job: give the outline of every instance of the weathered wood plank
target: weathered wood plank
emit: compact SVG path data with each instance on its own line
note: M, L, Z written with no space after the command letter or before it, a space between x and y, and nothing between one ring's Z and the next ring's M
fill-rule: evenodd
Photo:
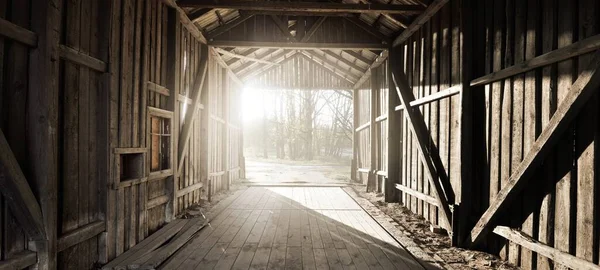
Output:
M38 47L38 39L37 34L27 29L21 27L13 23L2 18L0 18L0 35L19 42L31 47Z
M84 226L79 227L79 228L60 237L58 240L57 248L58 252L62 251L68 248L83 242L105 231L106 225L104 221L96 221Z
M496 198L479 220L472 231L468 242L473 246L477 245L491 229L492 224L496 221L497 217L503 212L518 195L536 169L542 162L553 146L557 143L559 138L586 102L594 93L594 89L600 88L600 52L597 52L591 60L586 69L579 77L571 87L563 102L558 107L556 112L540 135L515 171L511 175L505 187L497 194Z

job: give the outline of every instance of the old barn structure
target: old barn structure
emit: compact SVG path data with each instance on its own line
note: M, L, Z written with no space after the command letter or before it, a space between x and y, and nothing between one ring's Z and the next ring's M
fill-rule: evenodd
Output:
M600 139L600 72L600 3L596 0L345 0L326 1L138 0L0 0L0 269L83 269L131 267L197 269L240 264L263 260L270 268L274 257L282 256L285 265L311 267L303 242L297 250L290 231L309 232L309 251L318 259L314 228L324 228L342 263L344 253L387 268L410 269L431 268L400 246L384 248L385 244L372 240L380 249L354 254L350 244L364 244L359 227L374 221L368 216L334 215L331 226L312 223L310 208L328 205L342 209L363 211L346 195L328 190L302 190L301 197L289 196L290 208L274 202L291 221L284 223L283 256L277 246L261 254L262 238L254 239L259 248L230 235L235 256L209 261L214 246L225 250L217 224L233 224L242 209L266 209L277 196L255 187L224 201L241 208L216 207L203 218L186 220L178 218L186 209L205 202L245 175L241 106L241 92L247 84L263 89L342 90L353 96L354 120L352 179L365 185L368 191L384 193L386 202L400 202L415 214L446 230L454 246L484 250L525 269L597 269L600 257ZM242 220L252 220L270 228L268 216L251 213ZM253 222L236 229L252 237ZM390 238L379 226L372 225L373 233ZM214 219L215 235L202 228ZM281 222L270 232L278 240ZM302 250L302 260L289 259Z

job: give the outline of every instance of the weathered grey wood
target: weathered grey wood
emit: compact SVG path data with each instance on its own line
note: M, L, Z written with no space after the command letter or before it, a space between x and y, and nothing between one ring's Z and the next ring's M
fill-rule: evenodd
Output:
M411 131L415 135L420 156L425 162L425 171L438 199L442 218L448 227L451 223L451 216L448 199L451 195L452 190L449 183L442 183L443 180L439 177L435 164L441 164L441 162L435 162L435 159L440 160L438 154L430 152L427 146L428 139L426 139L427 130L421 114L418 109L414 109L408 105L403 116L408 120ZM390 67L396 90L400 99L403 104L409 104L415 99L405 76L400 69L397 63L392 63Z
M348 78L350 78L355 81L358 81L359 78L349 70L342 68L335 62L328 59L324 56L316 53L315 52L303 51L302 53L309 57L316 58L324 63L328 64L334 67L334 72L337 71L343 73L339 75L350 77Z
M107 72L107 64L103 61L83 53L77 51L65 45L60 45L59 49L59 53L60 57L70 61L77 64L90 68L99 72Z
M208 34L209 40L211 40L217 36L222 34L228 31L242 23L247 20L253 17L253 15L249 14L241 14L241 16L213 30Z
M400 99L397 93L393 87L393 82L390 69L386 69L388 81L387 83L388 87L387 92L388 90L387 106L387 110L386 114L377 118L376 121L387 119L387 174L384 183L384 198L386 202L398 201L398 193L395 186L399 183L402 176L400 168L402 153L400 153L401 140L399 139L402 135L402 120L400 115L395 110L396 105L400 104ZM392 51L393 54L398 51Z
M411 14L423 12L424 7L420 5L381 4L374 3L370 4L352 4L325 2L305 2L291 3L287 2L283 3L270 2L242 1L209 1L187 0L178 1L178 5L182 7L209 8L229 9L252 10L270 11L315 12L357 13L378 13L401 14Z
M341 49L345 50L348 49L369 49L376 50L387 49L389 45L378 43L326 43L316 42L312 43L308 42L280 42L246 41L224 40L210 40L207 45L218 47L236 47L259 48L272 48L279 49L283 48L288 49Z
M279 64L272 62L254 58L238 54L232 53L223 49L219 48L215 48L214 50L219 53L232 57L247 60L262 63L275 65L279 65Z
M182 196L199 189L203 187L203 183L202 182L198 182L198 183L193 184L177 191L177 197L178 197Z
M410 102L411 107L414 107L423 105L436 101L449 97L453 96L462 92L462 85L457 85L452 87L435 93L424 97L419 99L414 100ZM403 110L405 109L403 105L399 105L395 107L396 112L397 111Z
M362 73L366 72L368 70L364 68L363 68L341 56L329 50L322 50L323 53L332 57L358 71Z
M289 30L288 22L287 21L285 22L281 20L278 16L274 15L270 15L269 17L271 18L276 25L287 38L289 40L291 40L296 41L296 37L293 36Z
M0 17L0 35L6 37L24 44L31 47L37 47L37 37L36 33L12 23Z
M163 86L157 84L153 82L148 81L146 84L147 86L147 90L155 92L165 96L170 96L171 94L169 89Z
M392 46L395 47L405 42L409 38L417 31L446 4L450 0L434 0L427 8L424 12L423 12L403 31L393 42Z
M374 61L364 56L359 52L356 52L352 50L342 50L343 53L346 53L364 63L368 65L371 65L373 62Z
M557 142L570 123L589 98L600 85L600 50L594 54L587 67L570 88L568 93L560 104L549 122L523 159L523 160L507 181L506 186L497 194L495 199L488 208L479 220L471 232L467 241L471 247L475 246L480 243L491 230L499 215L520 195L520 191L524 188L537 168L542 164L546 156Z
M157 206L166 204L167 203L168 203L171 198L167 195L162 195L164 196L159 196L155 198L151 199L147 201L146 206L147 209L151 209Z
M370 105L369 109L370 123L369 129L370 137L370 171L368 177L366 189L367 192L378 192L377 187L378 181L377 177L375 173L377 169L378 154L379 140L379 136L377 136L379 126L376 123L376 119L379 109L378 105L379 93L379 83L377 80L378 76L377 75L378 69L370 69L371 76L370 91Z
M177 0L162 0L165 4L172 8L176 9L178 14L179 14L179 18L181 22L192 35L198 39L201 43L206 44L207 41L203 34L187 15L187 14L175 1Z
M301 41L302 42L307 42L315 33L327 18L326 16L322 17L321 17L315 21L311 27L302 38Z
M337 73L332 70L331 69L324 66L323 66L324 70L328 73L333 76L349 82L353 84L355 83L352 79L348 78ZM298 53L297 55L309 61L322 66L322 64L313 59L305 54L305 52L300 52L302 53Z
M17 254L12 258L4 261L0 261L0 270L24 269L37 263L37 256L35 252L29 251L24 251Z
M345 19L362 29L371 35L375 37L380 40L386 44L390 44L391 43L391 39L382 33L376 28L359 19L358 17L345 17Z
M46 235L40 206L35 197L6 139L2 130L0 130L0 190L7 204L13 212L15 218L19 221L19 225L32 240L44 240Z
M415 197L428 203L432 205L439 206L439 203L437 199L431 196L427 195L415 190L400 184L395 184L395 188L403 192Z
M470 86L478 86L498 81L522 73L544 66L559 62L564 60L600 49L600 35L593 36L567 46L560 48L507 68L489 74L475 79L470 82Z
M538 254L553 260L556 264L565 266L572 269L600 269L600 266L593 263L577 257L544 244L517 230L504 226L496 226L493 231L494 233L511 241Z
M185 154L187 150L189 139L191 135L192 127L196 114L197 106L200 102L200 100L206 79L208 71L208 57L201 60L200 66L197 71L192 89L194 91L192 97L192 106L188 110L183 120L183 126L179 138L179 144L178 159L179 163L177 167L177 172L181 171ZM202 55L208 55L207 47L203 46L203 51Z
M78 244L91 238L96 236L101 233L105 231L106 225L104 221L97 221L81 227L60 237L58 240L57 248L58 252L62 251L68 248Z
M382 64L388 57L389 53L388 50L386 50L382 52L371 62L369 69L375 68ZM361 77L354 85L354 89L356 89L362 85L371 75L371 73L369 72L365 72Z

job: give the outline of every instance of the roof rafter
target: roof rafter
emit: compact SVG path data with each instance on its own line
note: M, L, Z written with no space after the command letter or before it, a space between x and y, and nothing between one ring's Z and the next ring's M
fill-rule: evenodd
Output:
M391 39L389 38L373 26L368 24L357 17L345 17L345 19L351 22L367 32L368 33L377 38L383 41L388 44L391 42Z
M292 50L272 60L278 65L266 65L247 74L242 77L242 80L246 81L251 77L256 77L261 75L273 69L286 63L295 57L298 52L297 50Z
M304 51L308 54L306 55L309 56L316 58L324 63L325 63L335 68L335 70L339 70L341 71L348 76L352 77L355 81L359 79L356 75L351 72L352 68L353 67L351 67L347 69L341 67L338 62L335 62L328 59L323 55L318 54L313 51ZM358 70L361 74L363 72L359 70Z
M353 79L347 78L347 76L341 75L337 73L333 70L318 62L312 58L306 55L308 53L304 52L302 53L297 54L311 62L323 67L326 72L335 77L337 77L344 80L349 82L352 84L353 84L356 82L351 80Z
M260 49L258 48L250 48L243 53L240 53L237 55L248 56L252 54L258 50ZM227 65L230 66L235 63L241 60L241 58L235 58L226 62ZM231 50L230 52L232 52Z
M335 53L331 51L325 50L317 50L315 51L320 51L327 55L328 55L347 65L356 70L362 73L366 72L368 70L357 65L351 61L342 57L342 56Z
M235 19L230 21L223 25L214 29L210 32L208 34L208 38L211 39L230 30L238 25L254 16L250 14L241 14L241 16Z
M181 0L177 3L183 7L212 8L234 9L247 10L280 11L324 12L347 13L378 13L401 14L417 14L423 11L424 7L420 5L381 4L377 3L367 4L355 4L327 2L289 2L251 1L216 1L194 0Z
M231 57L238 58L251 61L268 64L277 64L275 63L263 60L245 56L233 53L220 48L214 48L215 51L224 55L230 56Z
M247 62L242 65L234 69L233 72L237 74L242 74L244 70L249 68L257 64L256 62ZM281 50L282 49L270 49L263 53L255 56L256 59L260 59L264 60L271 55Z

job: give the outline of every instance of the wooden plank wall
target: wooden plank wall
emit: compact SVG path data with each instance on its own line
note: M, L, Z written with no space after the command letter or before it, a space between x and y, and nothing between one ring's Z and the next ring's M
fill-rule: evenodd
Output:
M285 42L288 40L289 36L283 33L268 15L255 15L227 32L215 37L215 40L229 40L238 41L242 40L249 41L262 41ZM378 42L379 40L367 32L358 27L351 22L341 17L328 17L307 41L310 42L336 43L340 42L355 43ZM305 17L306 23L304 28L307 32L320 17ZM284 22L288 21L287 16L278 16Z
M376 187L378 192L383 192L383 183L387 177L388 157L387 146L388 148L388 132L387 130L388 126L387 122L388 106L388 98L390 89L389 86L388 59L381 64L381 65L374 69L375 81L374 85L377 90L376 93L377 97L376 120L375 126L376 130L377 165L375 167L376 171Z
M400 46L399 54L396 55L404 66L404 70L416 100L460 84L460 28L459 1L453 0L448 3L421 28ZM444 170L442 177L448 177L452 186L456 198L456 203L460 203L460 147L459 128L460 118L459 111L460 103L459 96L453 95L418 107L422 114L431 138L428 146L433 153L438 153L441 159ZM419 155L416 138L410 130L410 124L401 111L397 112L402 118L402 133L397 139L401 140L400 148L401 158L399 184L423 194L435 197L434 192L427 180L423 161ZM410 210L436 225L442 225L438 219L438 207L411 195L403 191L400 196L401 202Z
M356 168L357 168L357 180L365 185L368 179L368 175L371 165L371 147L370 124L370 113L371 109L370 105L371 95L371 78L369 78L359 87L355 91L359 93L357 94L359 107L358 111L353 112L358 114L358 121L359 125L355 126L356 138L358 140Z
M247 82L255 88L279 90L290 89L316 90L331 89L352 89L351 83L338 74L337 75L330 74L334 71L298 55L295 55L282 61L280 65L268 69L263 73L255 77L249 76ZM267 66L270 64L259 64L263 66Z
M205 181L206 177L201 173L207 168L202 162L201 156L206 152L202 150L206 147L201 139L202 126L207 122L200 117L204 109L202 106L196 113L188 146L187 152L184 157L182 169L177 180L177 208L175 211L177 214L192 205L200 203L202 198L207 197L207 194L203 194L203 189L206 185ZM208 56L203 48L205 46L195 39L189 31L178 21L179 25L180 55L180 71L179 83L180 87L178 95L178 106L180 114L179 131L183 126L183 118L185 118L186 111L192 109L190 98L194 92L201 89L192 89L194 83L196 79L197 70L200 65L200 61L205 61ZM190 190L185 188L193 186L196 188ZM183 193L179 190L186 190Z
M60 62L59 88L60 94L59 127L60 173L58 188L58 228L59 246L57 262L60 268L91 269L99 259L99 231L91 238L81 240L71 246L62 246L61 239L96 222L104 223L105 212L102 203L106 191L104 179L106 155L105 146L101 144L105 122L101 116L107 111L99 104L106 104L105 78L104 73L81 64L63 58ZM106 42L108 31L102 27L110 20L100 12L110 7L104 2L77 0L75 1L63 1L63 24L61 45L82 55L89 56L104 61L108 58Z
M579 115L561 141L532 179L519 200L512 204L509 215L502 221L541 242L598 264L599 253L598 198L597 178L598 132L598 95L596 94ZM578 75L585 70L591 54L585 54L561 62L514 76L505 80L486 85L477 91L485 93L478 102L484 102L485 107L477 111L474 126L483 125L488 132L479 134L485 137L489 158L489 166L482 165L489 177L480 187L490 196L481 198L482 205L487 205L504 185L507 177L516 167L531 147ZM518 1L510 0L496 0L478 5L475 14L482 14L477 19L481 25L478 29L476 45L486 48L485 57L475 64L481 66L485 73L479 76L518 64L524 61L600 33L600 5L598 1L588 0L573 1L539 0ZM513 243L507 243L501 239L490 243L490 250L498 249L503 258L526 269L550 269L553 262Z
M0 36L0 128L3 132L21 168L26 169L29 161L27 155L27 141L23 139L26 135L26 127L25 118L27 106L27 93L29 88L28 77L29 48L25 44ZM27 249L27 238L14 217L15 214L8 207L6 199L0 194L0 261L15 258L21 252ZM30 29L30 9L31 1L11 1L5 0L0 2L0 18L11 22L25 29Z

